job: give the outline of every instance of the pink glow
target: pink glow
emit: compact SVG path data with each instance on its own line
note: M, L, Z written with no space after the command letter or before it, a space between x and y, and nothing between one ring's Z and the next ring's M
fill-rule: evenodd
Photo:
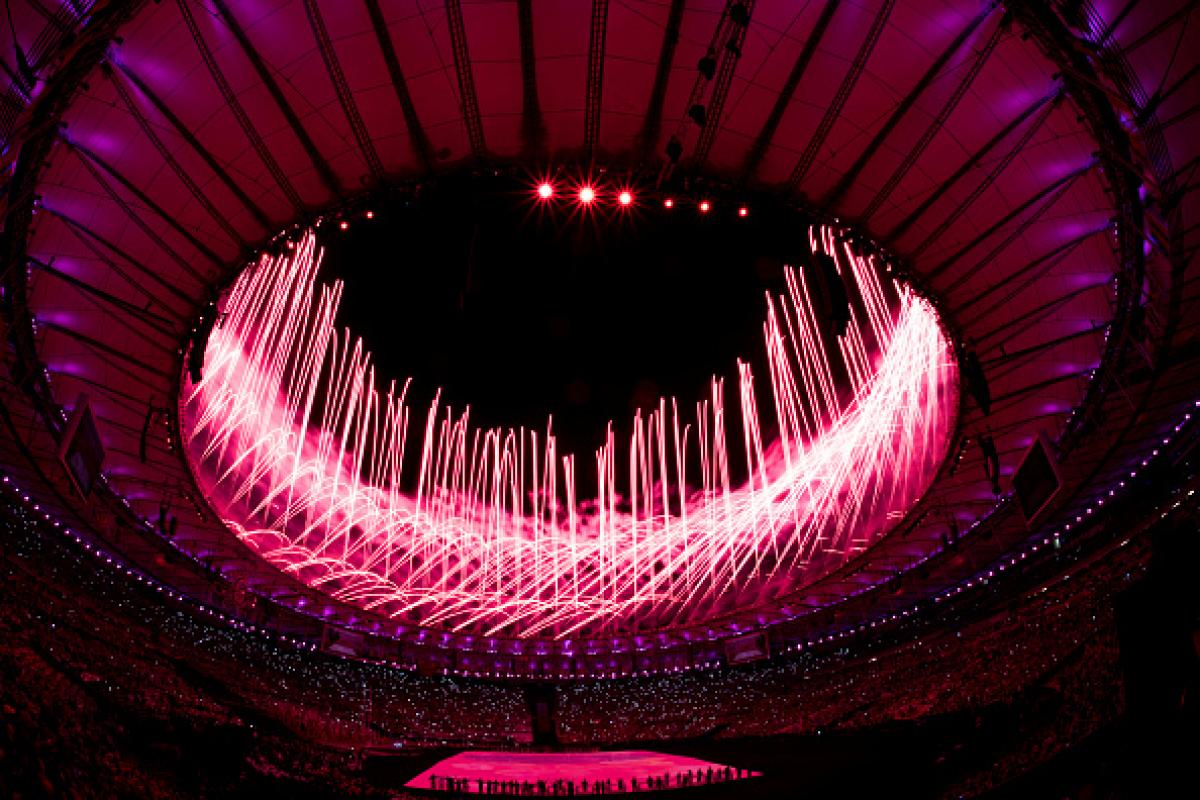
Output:
M579 191L578 195L580 203L587 205L592 203L595 199L595 191L593 187L585 185Z
M469 409L447 409L436 399L423 415L406 405L408 382L379 391L370 355L359 340L333 326L343 287L316 284L320 253L310 232L287 257L266 258L242 274L223 303L224 322L209 338L202 383L186 387L184 421L189 453L205 491L232 530L271 563L339 599L394 618L413 614L422 624L490 635L571 637L647 630L697 621L780 597L820 576L878 538L911 508L934 475L952 433L957 371L931 305L841 245L823 228L810 230L809 246L832 254L852 291L862 298L844 338L831 340L803 270L786 270L786 294L766 296L763 329L770 381L758 384L747 363L739 363L735 387L714 376L707 395L691 406L663 398L652 413L634 415L631 437L619 447L610 424L592 458L581 461L557 448L551 420L542 431L472 428ZM735 486L730 477L733 456L747 467L748 481ZM628 468L627 485L617 486L618 463ZM402 475L416 479L413 493L401 491ZM760 396L775 414L772 421L760 416Z
M479 781L504 781L521 782L542 780L552 784L557 781L572 781L579 788L586 779L589 783L611 781L615 787L618 779L627 783L633 778L637 778L642 789L648 777L674 776L687 772L712 770L722 780L726 765L684 756L647 751L565 752L560 753L465 751L443 759L408 782L407 787L430 790L433 777L468 780L467 792L477 792ZM747 771L742 773L745 777L755 777L760 773Z
M706 213L710 210L711 206L710 201L704 200L699 203L698 207L701 213Z
M553 196L554 192L553 186L547 182L543 182L538 186L537 191L539 198L545 200L549 199Z
M621 191L618 196L618 201L621 206L628 206L632 204L633 198L631 192L627 191Z

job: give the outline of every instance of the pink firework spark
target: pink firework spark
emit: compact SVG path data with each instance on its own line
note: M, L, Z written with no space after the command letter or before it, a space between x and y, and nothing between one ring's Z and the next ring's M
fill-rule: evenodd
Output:
M380 390L364 343L334 326L343 286L316 284L321 253L311 232L288 257L264 258L241 276L223 302L224 322L208 339L203 381L188 388L184 408L188 451L202 484L229 527L269 562L343 601L374 612L452 630L525 637L618 634L692 623L785 596L868 546L909 510L932 479L952 431L957 368L930 304L837 241L827 228L812 228L810 248L828 253L857 298L846 335L835 340L822 323L804 270L786 269L786 293L767 297L764 332L775 435L766 439L755 378L746 362L738 365L735 415L726 404L726 380L713 377L708 395L687 409L663 398L652 413L634 415L631 437L619 447L611 423L587 468L559 450L549 420L545 432L471 427L469 408L457 413L434 399L419 431L412 431L406 383ZM748 472L742 483L731 482L731 446Z

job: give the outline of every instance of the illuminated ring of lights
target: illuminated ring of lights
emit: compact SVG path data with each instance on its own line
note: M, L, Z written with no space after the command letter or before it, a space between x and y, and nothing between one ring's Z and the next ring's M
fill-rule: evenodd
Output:
M239 277L222 302L222 321L208 339L201 382L184 381L182 408L188 455L202 489L232 531L274 566L339 600L372 612L441 629L520 637L578 637L618 635L690 624L785 597L868 547L911 509L934 478L953 432L958 368L932 305L818 225L807 235L812 252L828 254L855 301L844 336L834 339L803 269L785 269L787 293L767 296L764 329L776 437L765 439L751 367L738 361L736 421L727 408L725 379L713 377L709 393L690 412L665 398L650 415L635 414L629 444L619 448L610 426L586 473L571 454L559 454L550 422L544 432L472 428L468 411L441 407L438 397L414 427L405 383L380 391L363 342L333 327L343 287L316 284L321 253L311 232L287 256L265 257ZM735 486L730 478L730 443L744 455L748 480ZM629 466L628 486L615 485L618 459ZM400 489L409 470L415 470L415 492ZM849 392L839 392L836 373L848 376ZM701 474L686 474L694 457Z

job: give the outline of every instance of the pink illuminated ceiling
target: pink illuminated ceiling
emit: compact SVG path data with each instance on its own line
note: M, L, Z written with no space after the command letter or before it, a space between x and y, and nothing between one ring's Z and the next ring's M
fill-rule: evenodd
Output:
M948 323L973 342L990 381L993 408L986 418L968 401L960 424L965 435L994 435L1005 479L1036 432L1057 435L1082 397L1104 350L1116 266L1113 198L1095 153L1102 148L1040 40L998 6L979 2L751 3L749 25L734 25L720 0L455 2L411 1L260 2L180 0L142 5L66 108L60 135L36 186L41 203L30 239L30 307L37 319L38 349L60 403L87 391L100 421L111 482L143 517L154 517L165 501L181 517L177 541L253 583L264 581L230 544L222 525L199 513L191 474L157 416L144 462L138 444L148 410L172 407L186 332L214 285L272 234L301 217L383 182L514 160L537 169L587 161L656 172L672 135L684 145L680 169L791 196L854 222L907 261L935 297ZM1123 46L1138 97L1159 96L1148 112L1175 169L1195 165L1197 130L1194 48L1177 46L1196 32L1184 3L1083 3L1091 15L1071 28L1076 41ZM957 468L935 482L904 540L882 542L863 567L896 570L991 509L994 501L978 447L968 446ZM68 28L81 22L64 4L13 0L13 26L0 34L35 57L53 16ZM4 136L20 142L22 105L41 90L34 78L23 88L11 60ZM866 569L847 575L833 596L874 580ZM710 82L696 68L713 45L719 66ZM711 117L703 130L686 115L697 96ZM37 79L52 74L55 63L29 58ZM1194 219L1193 194L1178 199L1185 219ZM1160 290L1152 268L1146 292ZM1196 236L1184 225L1181 247Z

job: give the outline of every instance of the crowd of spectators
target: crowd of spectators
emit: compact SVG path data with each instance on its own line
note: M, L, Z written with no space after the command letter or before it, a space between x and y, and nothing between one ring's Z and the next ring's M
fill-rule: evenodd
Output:
M934 628L907 642L866 654L843 651L818 657L810 654L757 667L675 675L609 683L566 684L560 691L558 709L559 736L564 742L623 742L689 738L709 735L735 737L867 728L900 720L914 720L1017 700L1028 687L1051 682L1070 656L1104 631L1113 632L1112 597L1132 582L1147 555L1136 542L1105 553L983 617ZM1114 671L1099 685L1110 694L1119 694L1119 680ZM1116 715L1113 711L1096 720L1097 725Z
M1009 705L1016 724L994 750L1000 754L982 769L971 773L947 789L943 797L950 798L981 794L1049 761L1070 748L1080 744L1117 718L1123 709L1123 696L1120 690L1118 639L1113 630L1103 630L1079 646L1040 682L1023 690L1019 702Z
M183 601L169 600L7 504L0 512L5 545L0 563L0 698L5 721L0 736L0 796L177 796L237 786L286 785L296 797L313 787L351 797L375 796L381 792L362 777L364 750L441 743L486 748L523 746L532 740L530 715L521 686L412 672L326 655L205 618ZM557 735L565 745L601 745L712 736L739 737L857 729L1007 704L1034 709L1021 720L1022 734L984 775L964 779L956 790L968 794L1019 773L1090 735L1122 711L1111 598L1137 576L1147 552L1137 541L1108 551L988 613L931 629L911 640L875 650L798 655L758 666L625 680L565 683L557 688ZM581 793L632 791L629 785L574 787ZM1050 712L1045 703L1026 702L1036 692L1053 698ZM637 788L675 788L674 777Z
M0 715L4 720L0 733L0 795L7 797L80 797L136 796L152 799L173 797L170 785L158 779L116 746L122 730L106 718L99 705L25 643L12 642L14 615L5 612L0 633L5 641L0 667Z
M0 732L0 797L170 797L227 793L229 787L292 784L289 794L303 795L303 786L333 787L342 797L380 794L361 779L362 751L371 747L393 747L397 740L424 741L443 732L462 739L465 731L486 731L477 744L528 737L528 716L520 688L473 685L440 676L424 676L315 653L208 620L115 569L108 569L64 536L44 530L18 508L0 507L0 706L5 724Z

